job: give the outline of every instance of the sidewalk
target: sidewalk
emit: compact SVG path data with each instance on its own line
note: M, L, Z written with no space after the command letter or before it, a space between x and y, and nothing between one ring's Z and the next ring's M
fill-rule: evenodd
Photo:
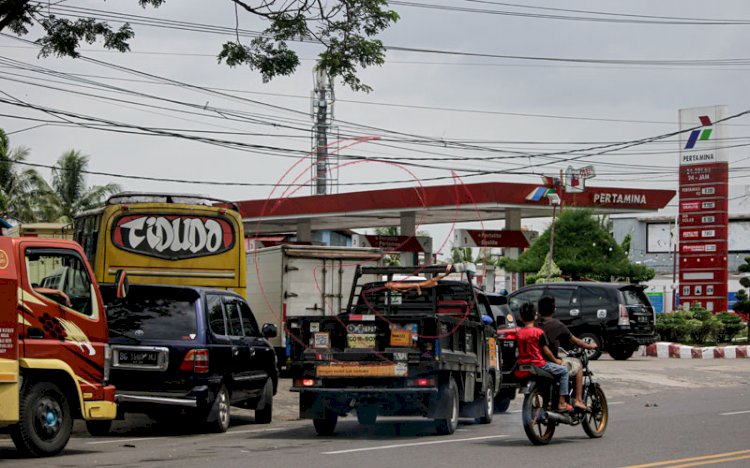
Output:
M660 358L702 359L742 359L747 358L750 354L750 346L746 345L735 345L717 346L699 347L666 342L658 342L641 348L642 355Z

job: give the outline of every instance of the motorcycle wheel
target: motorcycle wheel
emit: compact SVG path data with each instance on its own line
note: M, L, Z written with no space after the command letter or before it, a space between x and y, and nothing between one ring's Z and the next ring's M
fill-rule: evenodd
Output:
M535 445L545 445L550 442L554 434L556 427L555 423L548 419L544 407L544 395L539 387L534 386L529 393L525 395L522 412L524 431L531 442Z
M606 430L608 419L608 407L606 398L602 389L597 385L592 385L589 390L585 402L591 409L591 413L585 415L582 424L584 430L590 438L599 438L603 436Z

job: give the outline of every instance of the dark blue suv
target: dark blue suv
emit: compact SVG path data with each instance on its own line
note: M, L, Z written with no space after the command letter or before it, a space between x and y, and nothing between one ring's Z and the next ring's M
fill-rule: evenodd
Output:
M266 324L260 329L244 298L228 291L182 286L131 285L125 299L114 299L114 291L105 289L112 356L111 383L115 385L118 406L122 413L133 412L148 414L156 419L173 416L179 410L186 410L191 417L216 432L225 432L229 426L231 405L254 409L256 423L270 423L272 418L272 399L277 390L278 378L275 353L267 339L277 335L276 325ZM107 432L110 425L89 426L89 431L96 435Z

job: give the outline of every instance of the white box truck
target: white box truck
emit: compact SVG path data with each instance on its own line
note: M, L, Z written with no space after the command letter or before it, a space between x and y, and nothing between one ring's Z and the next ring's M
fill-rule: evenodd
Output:
M277 323L279 334L270 340L276 351L280 368L286 368L286 337L285 322L288 317L317 315L324 316L336 315L346 308L357 265L377 266L384 253L379 249L373 248L338 247L298 245L281 245L248 251L246 258L247 286L247 299L258 323Z

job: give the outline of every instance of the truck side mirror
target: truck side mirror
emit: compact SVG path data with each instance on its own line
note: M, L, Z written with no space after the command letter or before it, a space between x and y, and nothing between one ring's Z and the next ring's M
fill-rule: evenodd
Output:
M116 291L116 299L122 299L126 297L129 289L129 285L126 270L118 270L115 277Z
M262 334L264 338L273 338L277 336L278 334L278 330L276 325L269 323L265 323L262 327Z

